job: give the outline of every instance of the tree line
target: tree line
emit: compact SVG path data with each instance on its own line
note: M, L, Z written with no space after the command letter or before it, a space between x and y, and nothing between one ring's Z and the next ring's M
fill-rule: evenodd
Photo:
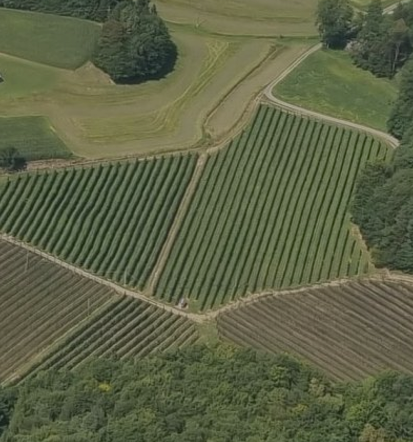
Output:
M334 384L321 374L285 355L272 356L220 344L213 347L194 346L137 361L130 360L102 359L93 360L74 371L46 371L26 380L20 386L0 389L0 441L5 442L263 442L406 442L413 439L413 376L388 372L358 383Z
M116 83L135 83L160 78L173 70L177 56L177 49L163 20L158 16L155 6L150 4L150 0L0 0L0 6L10 8L49 13L103 22L102 32L92 59L94 63L111 77Z
M356 13L349 0L320 0L317 9L317 24L321 39L325 47L335 49L348 49L356 65L371 72L377 76L392 78L405 63L408 59L413 49L413 2L399 3L395 10L390 14L385 14L381 0L372 0L365 12Z

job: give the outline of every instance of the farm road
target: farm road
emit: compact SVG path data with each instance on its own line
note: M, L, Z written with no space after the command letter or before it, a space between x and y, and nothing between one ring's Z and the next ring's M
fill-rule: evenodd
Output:
M263 96L273 104L282 109L299 115L306 116L330 123L365 132L384 141L394 148L398 148L399 141L391 135L376 129L349 121L337 118L317 112L309 110L300 106L286 102L276 97L273 93L274 88L307 58L314 53L322 48L321 42L311 48L297 59L275 79L264 89Z

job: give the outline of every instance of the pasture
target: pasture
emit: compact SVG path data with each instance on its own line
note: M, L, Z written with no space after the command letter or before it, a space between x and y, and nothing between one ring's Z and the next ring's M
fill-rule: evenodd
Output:
M0 149L8 147L15 147L24 158L28 161L63 158L70 158L72 154L55 132L47 118L39 117L0 117L0 131L1 135L0 142Z
M210 153L206 166L155 290L156 296L168 302L175 302L182 296L190 299L192 308L201 310L217 307L240 296L265 291L366 274L373 270L369 256L362 242L352 234L347 208L358 172L366 162L378 158L385 159L390 152L386 146L364 134L287 114L268 106L261 106L250 126L222 150Z
M11 10L0 8L0 52L24 59L56 67L68 69L76 69L89 60L100 33L100 25L88 21L48 14Z
M386 122L393 102L397 95L397 84L393 81L376 77L369 72L356 67L352 62L350 55L346 52L321 50L311 55L280 83L274 89L273 94L283 100L303 107L308 109L386 131Z
M294 291L271 295L219 316L218 321L219 334L223 338L240 345L249 346L272 353L290 353L308 362L322 370L335 380L358 380L387 369L413 373L413 367L413 287L405 283L375 280L361 281Z
M118 282L142 289L153 268L192 174L197 160L195 155L161 157L157 159L109 164L90 167L22 174L7 181L0 189L0 229L35 246L74 264Z
M41 352L76 325L80 323L96 310L104 305L113 297L113 293L110 289L83 278L38 256L0 239L0 302L1 306L0 317L1 328L0 341L0 382L17 376L37 358Z

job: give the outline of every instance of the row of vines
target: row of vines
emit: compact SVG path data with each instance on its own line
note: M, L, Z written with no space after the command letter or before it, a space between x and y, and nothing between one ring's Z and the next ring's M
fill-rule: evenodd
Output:
M71 369L93 357L98 357L115 355L120 358L137 357L142 357L152 353L195 343L198 338L196 327L193 323L182 316L178 315L130 297L121 297L103 308L88 320L81 324L50 352L46 356L39 364L33 366L29 376L40 370L66 368Z
M371 266L368 255L363 249L361 243L351 233L347 208L359 169L368 161L388 156L388 148L364 134L285 113L270 107L262 106L250 127L232 142L229 147L210 156L201 180L156 289L157 296L169 302L185 297L200 309L216 307L238 296L270 289L277 289L369 273Z
M139 288L143 287L154 266L194 169L196 160L194 155L164 157L159 159L104 165L47 172L24 174L7 182L0 191L0 229L41 249L102 276Z

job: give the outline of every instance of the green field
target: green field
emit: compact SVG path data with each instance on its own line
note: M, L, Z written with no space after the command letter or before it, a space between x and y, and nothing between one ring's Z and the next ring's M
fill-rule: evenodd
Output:
M309 109L386 131L386 123L393 101L397 95L397 84L393 81L375 77L369 72L359 69L352 63L350 55L346 52L332 51L318 51L310 56L280 83L274 89L273 94L283 100Z
M198 337L195 324L183 317L130 297L123 297L107 305L88 320L84 322L70 333L49 352L40 363L33 367L30 374L34 374L41 370L66 368L71 369L93 357L107 357L114 354L119 358L140 358L150 354L192 344L197 341Z
M98 24L83 20L46 14L11 10L0 8L0 52L44 64L67 69L76 69L88 61L94 48L101 29Z
M0 53L0 71L5 81L0 84L0 100L15 99L29 96L33 96L33 98L50 90L58 83L59 73L57 69L25 60L5 55Z
M252 124L226 148L210 156L189 210L182 225L156 289L156 295L166 301L176 301L182 296L190 298L192 307L202 309L216 307L241 295L364 274L371 270L369 258L362 245L351 233L347 207L358 171L368 160L387 157L388 149L377 141L363 134L283 113L270 107L261 106Z
M156 261L183 194L192 174L196 160L194 155L164 157L152 160L118 163L93 167L27 174L23 174L10 180L0 191L0 229L68 261L111 279L140 288L144 285Z
M1 135L0 142L0 149L8 147L15 147L19 152L27 161L63 158L70 158L72 154L52 128L48 119L43 117L0 117L0 131Z

